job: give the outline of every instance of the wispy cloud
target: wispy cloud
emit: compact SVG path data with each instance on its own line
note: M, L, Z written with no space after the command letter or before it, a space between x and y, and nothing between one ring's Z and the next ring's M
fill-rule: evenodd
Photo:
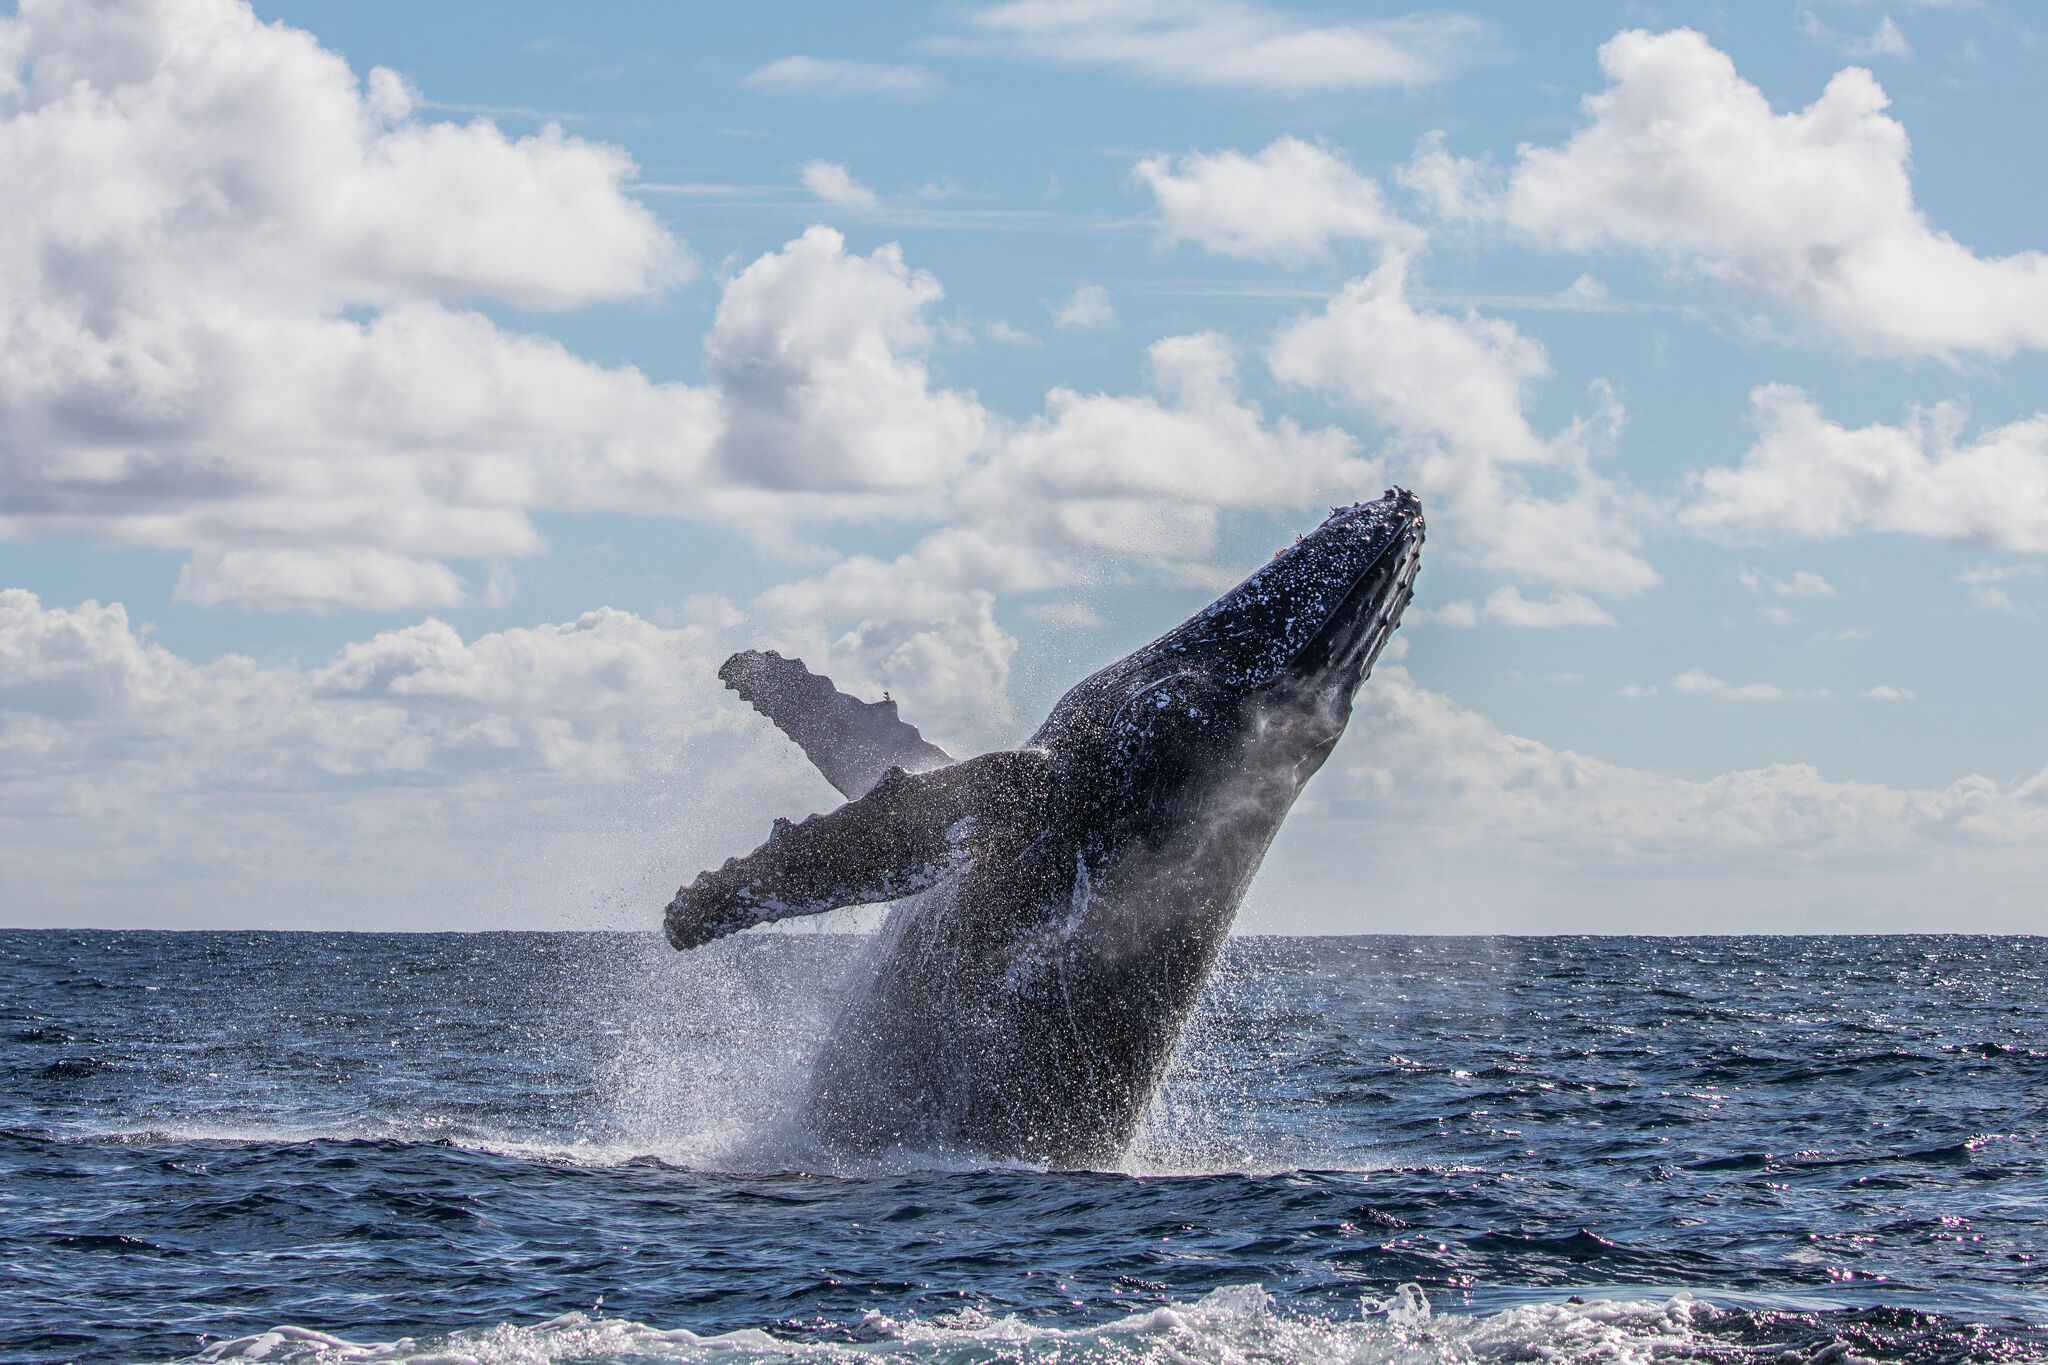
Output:
M2003 566L1982 565L1967 569L1958 574L1956 581L1968 587L1975 610L2013 613L2017 610L2007 591L1999 585L2009 583L2017 579L2040 576L2041 570L2037 564L2018 564Z
M1105 328L1115 324L1116 314L1108 290L1099 285L1081 284L1065 302L1047 305L1052 309L1056 326L1068 331L1087 331Z
M1800 27L1805 36L1819 43L1832 47L1846 57L1862 60L1878 57L1911 58L1913 50L1904 33L1889 15L1883 15L1868 36L1860 38L1834 29L1823 21L1811 10L1806 10L1801 17Z
M1826 699L1831 695L1827 689L1795 690L1764 682L1735 685L1696 669L1675 677L1672 684L1673 690L1681 694L1712 697L1723 700L1741 702L1768 702L1799 699Z
M1005 320L997 319L984 324L982 334L990 340L1009 345L1022 346L1036 346L1041 344L1036 336L1013 326Z
M804 55L793 55L766 64L752 71L741 83L746 88L773 94L832 98L881 97L902 100L918 100L936 95L944 86L938 74L917 64L888 64L842 59L822 59Z
M879 206L879 198L872 189L854 179L845 166L825 161L812 161L802 168L802 181L806 189L820 199L840 207L862 210L873 210Z
M934 38L928 44L933 50L1022 57L1056 64L1107 68L1163 84L1244 89L1294 95L1335 90L1423 86L1444 80L1473 63L1492 59L1497 46L1491 25L1462 14L1415 14L1403 18L1323 25L1282 10L1238 0L1139 0L1111 5L1100 0L1012 0L970 12L965 19L975 36Z
M1797 570L1790 579L1778 579L1747 567L1736 576L1739 582L1754 594L1797 598L1836 597L1836 588L1819 575L1809 570Z
M1522 628L1548 628L1578 626L1613 626L1616 620L1604 607L1581 593L1560 592L1547 599L1525 599L1517 587L1510 585L1495 590L1480 604L1468 599L1451 602L1426 615L1410 613L1443 625L1468 628L1487 623Z
M515 105L461 103L421 99L414 106L423 110L434 110L485 116L495 118L517 118L554 123L578 122L587 119L588 115L572 111Z

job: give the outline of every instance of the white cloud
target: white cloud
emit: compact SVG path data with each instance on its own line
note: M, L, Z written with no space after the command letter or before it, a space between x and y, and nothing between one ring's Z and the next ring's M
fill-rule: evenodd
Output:
M321 610L339 604L384 611L415 606L458 606L471 597L466 583L442 562L404 557L376 548L332 548L314 551L279 547L262 549L199 549L180 570L175 590L178 599L204 605L231 604L277 610Z
M1757 538L1776 535L1822 540L1859 532L1893 532L1969 542L2007 551L2048 554L2048 415L2039 415L1963 439L1965 412L1954 403L1913 410L1907 423L1848 429L1825 418L1805 392L1788 385L1766 385L1751 391L1752 418L1760 437L1736 467L1714 467L1695 475L1694 501L1680 512L1680 523L1704 534L1728 538Z
M1860 694L1867 699L1889 701L1908 701L1916 699L1916 694L1913 690L1899 688L1888 685L1876 685Z
M1754 932L1926 929L2038 932L2044 927L2037 886L2048 865L2048 773L2006 785L1973 775L1944 788L1918 790L1830 780L1808 765L1777 765L1698 780L1616 765L1500 731L1485 718L1416 683L1401 666L1382 663L1365 689L1347 734L1288 822L1253 893L1245 927L1305 926L1320 932L1688 932L1703 922ZM1360 848L1374 849L1372 895L1356 893ZM1656 689L1635 687L1622 694L1647 698ZM1963 884L1968 896L1941 894Z
M1497 221L1503 214L1501 185L1489 160L1475 160L1459 157L1449 152L1444 132L1432 129L1419 139L1410 160L1396 169L1394 177L1442 221L1457 223L1483 223Z
M910 270L893 243L863 257L847 254L843 237L831 228L813 227L798 239L752 263L728 284L706 342L707 368L726 406L726 426L716 442L716 465L731 482L758 489L830 496L867 495L870 513L928 511L948 479L961 472L986 435L988 416L972 396L931 388L923 356L933 342L926 311L944 292L930 273Z
M1013 326L1005 320L997 319L983 325L982 334L990 340L1003 344L1025 347L1036 346L1041 344L1036 336Z
M3 751L36 758L32 766L8 770L12 781L147 761L153 784L198 789L213 784L301 784L378 775L393 780L458 780L481 764L598 777L673 769L678 745L698 729L720 727L712 694L698 694L722 655L704 629L665 630L625 613L603 608L568 624L503 631L467 643L437 619L347 646L318 669L264 668L234 654L198 666L139 636L120 604L44 608L33 593L0 589L0 710L6 711Z
M435 620L345 646L321 666L265 668L235 656L194 664L147 640L118 605L57 608L18 590L0 592L0 863L10 884L49 888L33 912L75 922L137 922L137 887L149 888L142 923L274 923L351 925L458 924L643 924L679 881L765 834L768 817L827 807L836 801L788 743L718 686L712 671L728 645L704 626L669 631L617 610L469 640ZM1289 927L1403 928L1405 914L1435 906L1437 928L1510 926L1547 887L1583 908L1588 877L1651 876L1650 891L1590 899L1627 906L1636 930L1666 927L1664 905L1692 886L1705 904L1761 877L1774 905L1834 898L1863 875L1878 906L1921 899L1901 912L1928 926L1927 883L1962 876L1977 907L1944 903L1935 925L2039 930L2039 850L2048 846L2048 775L2003 785L1975 776L1933 791L1830 781L1808 766L1780 766L1697 781L1617 766L1507 734L1383 660L1343 743L1306 793L1253 899L1287 905ZM865 564L834 575L818 590L857 610L902 589ZM1401 849L1378 863L1370 923L1359 924L1355 857L1360 845ZM1476 922L1463 893L1478 867L1500 878ZM909 676L929 673L914 630L897 638ZM919 553L927 564L976 551L935 542ZM941 623L952 608L936 599L917 607ZM847 677L840 682L872 693L888 681Z
M1198 561L1213 549L1218 509L1230 506L1286 508L1379 492L1380 469L1357 458L1355 440L1333 428L1307 432L1287 417L1268 424L1259 409L1240 398L1235 360L1222 337L1204 333L1161 340L1147 351L1153 396L1084 395L1061 387L1048 394L1045 413L1012 433L989 466L963 489L962 500L973 513L1044 546L1167 561Z
M1524 413L1528 383L1551 372L1544 349L1504 320L1418 311L1406 297L1406 257L1393 251L1371 276L1351 281L1322 312L1284 329L1267 352L1273 372L1282 382L1319 390L1389 430L1393 473L1412 482L1430 509L1431 522L1458 552L1489 569L1534 581L1616 595L1640 593L1660 580L1638 551L1640 510L1629 495L1594 471L1593 444L1618 432L1621 412L1609 393L1595 392L1601 409L1550 440L1536 436ZM1542 468L1569 486L1562 498L1537 495L1518 467Z
M1976 610L2016 613L2017 609L2007 591L2000 585L2022 578L2039 576L2040 568L2034 564L2000 566L1980 565L1959 572L1956 580L1970 590L1973 606Z
M620 151L547 130L513 141L483 120L463 126L412 121L419 95L388 71L359 86L343 59L291 27L260 24L238 0L108 0L71 7L34 6L0 24L17 88L0 119L0 168L19 204L0 237L0 536L141 544L190 552L177 591L190 602L281 608L439 606L504 599L508 561L546 549L530 515L539 510L737 518L754 526L929 510L903 490L953 477L980 440L986 416L971 396L934 392L926 381L927 309L940 290L890 249L858 258L822 228L757 261L728 283L706 350L713 385L654 384L632 367L607 369L457 305L466 298L550 309L650 293L684 276L688 256L628 190L636 170Z
M871 211L879 206L879 198L872 189L854 179L845 166L825 161L813 161L802 167L802 181L806 189L824 202L843 208Z
M875 695L887 689L931 739L958 753L1010 743L1009 662L1018 644L994 619L995 592L963 574L947 553L959 535L942 535L891 562L864 555L849 557L818 577L773 587L759 600L764 612L780 623L780 641L844 690Z
M1848 50L1848 55L1855 57L1867 56L1912 57L1912 49L1903 32L1889 15L1880 16L1879 22L1868 38L1855 42Z
M848 684L876 693L887 687L935 733L978 745L1011 744L1008 677L1016 642L995 618L999 596L1047 593L1099 575L1104 563L1157 580L1210 583L1235 581L1236 571L1211 565L1222 510L1233 508L1285 509L1379 492L1378 467L1357 458L1355 440L1338 430L1305 431L1288 418L1270 422L1239 394L1235 361L1221 336L1199 334L1160 340L1148 352L1151 394L1123 396L1052 390L1042 415L998 435L951 488L945 514L951 523L892 560L856 554L811 577L774 587L759 598L759 618L775 623L776 640Z
M1253 158L1236 152L1148 158L1138 163L1133 174L1154 192L1168 238L1193 241L1218 254L1293 260L1324 254L1333 240L1393 241L1415 246L1421 234L1387 210L1375 181L1358 173L1338 152L1292 137L1280 137Z
M1116 314L1109 292L1102 286L1084 283L1078 286L1072 295L1062 303L1050 305L1056 326L1064 330L1075 331L1099 330L1116 324Z
M1525 599L1515 585L1507 585L1493 591L1479 606L1468 600L1455 601L1435 610L1423 618L1454 627L1474 627L1482 621L1513 627L1542 628L1577 626L1610 626L1616 623L1610 612L1589 598L1579 593L1559 593L1546 600Z
M112 0L0 21L24 82L0 125L0 167L21 203L0 242L0 535L134 543L190 551L177 591L191 602L281 608L446 606L502 592L474 581L484 567L545 549L529 515L538 509L727 518L788 529L794 519L924 513L981 442L988 418L972 396L933 390L924 362L938 285L889 247L859 258L822 227L751 264L727 284L706 347L711 387L651 383L635 369L590 365L550 339L519 335L450 301L470 297L549 308L646 293L680 277L688 258L626 190L635 169L619 151L547 131L513 142L491 126L410 123L417 96L388 72L359 87L342 59L296 29L260 23L235 0Z
M658 506L694 479L716 417L705 395L580 361L551 341L513 335L450 301L473 298L548 309L645 293L682 276L688 257L626 189L635 169L622 152L546 130L515 142L482 120L463 126L409 121L415 96L390 72L359 86L344 61L298 30L261 23L235 0L136 0L27 9L0 24L12 89L0 130L0 170L14 202L0 243L0 533L135 543L196 551L180 585L192 599L383 605L451 601L466 590L443 559L518 556L540 548L526 508Z
M1838 591L1826 579L1809 570L1797 570L1790 579L1778 579L1754 569L1745 569L1737 574L1737 580L1755 594L1769 593L1780 597L1836 597Z
M905 100L923 99L937 93L943 84L935 73L922 66L913 64L886 64L844 59L822 59L798 54L772 61L754 70L742 81L744 87L782 95L809 95L834 98L877 96Z
M1579 593L1559 593L1547 600L1524 599L1516 587L1508 585L1493 591L1486 600L1484 612L1487 619L1515 627L1551 628L1569 626L1610 626L1615 624L1613 617L1605 608Z
M1553 848L1566 859L1613 858L1641 866L1687 856L1716 858L1765 853L1796 860L1832 853L1888 848L1892 839L1957 838L1995 844L2048 836L2048 784L2038 777L2006 788L1974 776L1939 791L1907 791L1868 784L1829 781L1806 765L1782 765L1697 781L1614 765L1501 732L1483 717L1415 684L1403 667L1382 667L1361 696L1362 708L1331 764L1341 776L1336 791L1309 790L1317 800L1359 799L1374 820L1429 824L1446 844L1469 846L1504 839L1529 848Z
M1808 10L1801 17L1801 30L1811 39L1834 48L1852 59L1883 57L1907 59L1913 55L1913 50L1903 31L1889 15L1882 15L1869 35L1861 38L1839 32L1821 20L1815 12Z
M1729 701L1748 702L1763 702L1796 699L1826 699L1830 694L1826 689L1804 690L1789 690L1774 684L1757 682L1735 686L1696 668L1673 679L1673 691L1686 695L1707 696Z
M1319 26L1283 11L1235 0L1012 0L972 11L965 17L978 38L936 41L937 49L1013 55L1066 65L1106 67L1164 84L1257 90L1296 95L1332 90L1422 86L1440 81L1492 53L1494 31L1481 20L1458 14L1418 14L1403 18Z
M1665 256L1813 320L1857 350L1877 354L1951 356L1968 351L1999 356L2048 344L2048 256L2036 250L1986 259L1932 226L1913 200L1907 131L1884 112L1889 100L1869 71L1852 67L1837 73L1815 104L1780 115L1724 54L1691 29L1656 34L1630 29L1604 44L1599 57L1611 86L1582 102L1588 122L1561 147L1524 146L1504 191L1489 193L1486 167L1445 154L1440 139L1425 142L1404 178L1448 217L1500 220L1548 245L1574 251L1616 243Z
M0 878L42 890L12 914L160 926L211 923L449 925L643 923L682 878L764 833L771 815L826 807L833 799L765 722L731 703L714 676L726 646L703 626L668 631L620 611L598 610L567 624L510 630L467 640L433 619L345 647L321 667L263 667L237 655L194 664L149 641L118 604L44 607L31 593L5 590L0 603Z

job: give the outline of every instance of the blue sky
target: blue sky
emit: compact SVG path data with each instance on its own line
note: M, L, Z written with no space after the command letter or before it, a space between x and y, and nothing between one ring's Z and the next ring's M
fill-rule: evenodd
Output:
M12 922L425 926L644 924L677 882L833 796L710 672L731 648L778 645L865 694L884 690L956 753L1015 743L1070 681L1168 627L1337 503L1413 485L1432 521L1416 609L1251 897L1249 927L1314 931L2048 929L2035 892L2048 858L2048 725L2038 704L2048 528L2048 326L2039 38L2025 7L1978 4L1472 6L1453 11L1045 0L926 7L336 6L135 1L19 7L2 37L0 164L17 190L0 216L0 728L0 863Z

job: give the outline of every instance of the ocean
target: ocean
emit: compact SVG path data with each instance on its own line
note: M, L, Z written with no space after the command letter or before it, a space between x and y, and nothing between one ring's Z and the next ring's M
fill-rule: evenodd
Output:
M837 934L748 934L681 956L650 935L0 932L0 1361L625 1361L1284 1365L1392 1361L1935 1361L2048 1359L2048 939L1933 936L1830 938L1241 938L1233 941L1132 1151L1119 1170L1064 1172L894 1154L861 1163L819 1148L791 1119L814 1047L865 960L867 940Z

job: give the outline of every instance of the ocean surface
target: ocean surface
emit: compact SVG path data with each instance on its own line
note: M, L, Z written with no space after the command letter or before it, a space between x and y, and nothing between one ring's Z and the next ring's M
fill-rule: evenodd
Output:
M646 934L373 935L0 931L0 1361L806 1361L911 1365L1314 1365L1388 1361L2048 1360L2048 940L2001 938L1366 938L1235 940L1124 1169L1077 1173L938 1162L903 1152L865 1166L816 1148L791 1121L813 1049L864 958L865 940L841 935L747 935L683 956Z

